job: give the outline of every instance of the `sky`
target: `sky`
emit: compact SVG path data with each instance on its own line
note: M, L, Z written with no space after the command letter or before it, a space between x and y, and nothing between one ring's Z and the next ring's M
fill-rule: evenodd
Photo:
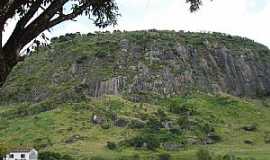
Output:
M104 29L109 31L116 30L128 30L126 31L135 30L154 29L167 30L179 30L205 32L211 31L220 32L246 37L266 45L270 48L270 23L269 19L270 15L270 0L212 0L214 1L207 0L203 0L203 5L200 10L194 13L190 13L188 4L185 3L186 0L115 0L118 4L121 15L118 20L118 25ZM74 32L88 33L96 31L104 31L94 26L91 21L86 18L88 17L79 17L76 22L72 21L63 23L58 26L53 28L49 36L52 37ZM5 33L7 38L12 29L12 23Z

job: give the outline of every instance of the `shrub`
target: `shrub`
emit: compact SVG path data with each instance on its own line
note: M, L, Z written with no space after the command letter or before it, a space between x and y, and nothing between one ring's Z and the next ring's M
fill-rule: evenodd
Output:
M197 160L212 160L212 157L209 151L205 149L201 149L197 152L196 157L197 155Z
M157 115L160 119L162 121L168 120L168 118L166 114L163 110L159 108L156 114L157 114Z
M148 136L146 140L147 148L151 150L156 150L154 149L159 148L160 144L160 140L154 136Z
M144 138L140 136L138 136L128 141L129 145L133 146L134 147L139 148L143 147L144 143Z
M73 158L69 155L63 155L59 153L46 151L47 152L43 152L39 153L39 160L73 160Z
M180 127L181 125L181 128L186 128L189 124L189 120L187 116L182 116L177 119L177 123Z
M162 153L158 155L159 159L160 160L170 160L171 159L171 155L167 153Z
M264 141L266 144L270 144L270 133L269 132L265 133L264 140Z
M62 158L62 160L73 160L73 158L69 155L63 155Z
M105 158L99 156L95 156L90 159L92 160L105 160Z
M60 42L64 42L69 40L69 38L63 35L61 35L60 37L59 35L58 41Z
M141 159L139 154L135 154L130 158L133 160L140 160Z
M154 118L150 118L147 123L147 127L153 130L160 130L161 127L162 129L162 124L158 119Z
M154 150L160 146L160 140L156 137L152 135L147 135L145 136L138 136L128 141L129 145L130 145L137 148L145 147L150 150Z
M223 156L223 160L241 160L241 159L236 157L235 155L231 154L227 154Z
M101 124L101 128L104 129L109 129L111 126L109 122L105 122Z
M215 131L215 129L208 123L202 123L200 126L200 128L203 132L207 134Z
M178 114L191 115L195 113L194 107L189 105L190 104L180 104L176 102L171 102L169 106L169 111L173 113Z
M53 144L51 140L47 137L43 138L40 138L34 139L34 147L37 149L41 149L52 145Z
M107 147L111 150L115 150L117 148L117 144L113 142L107 142Z
M109 55L109 53L105 51L99 50L100 51L96 51L98 52L94 55L99 58L103 58Z

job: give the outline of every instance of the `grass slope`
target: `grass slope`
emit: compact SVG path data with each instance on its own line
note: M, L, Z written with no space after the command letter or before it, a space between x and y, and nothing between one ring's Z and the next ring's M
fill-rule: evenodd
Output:
M143 159L148 159L164 152L171 154L173 159L182 159L191 160L196 159L195 155L197 150L202 147L207 148L214 153L222 155L229 153L233 153L241 157L253 157L257 160L266 160L270 159L270 144L266 144L265 141L269 135L270 131L270 117L268 116L270 113L269 103L265 101L245 100L225 95L218 96L201 94L197 93L189 96L177 97L166 99L160 99L155 102L149 103L134 103L127 100L122 97L112 96L108 96L98 99L94 99L78 103L60 104L38 104L42 106L50 105L46 111L40 111L30 112L28 107L33 104L19 104L11 106L0 106L0 141L11 146L25 145L36 146L42 151L55 151L68 154L80 159L98 156L107 159L129 159L137 154ZM117 117L123 117L130 120L135 119L140 119L151 116L157 117L157 112L162 112L166 114L168 120L173 121L181 116L174 113L169 110L171 104L181 104L196 111L196 114L191 116L191 120L196 120L202 123L206 122L215 128L216 133L223 139L219 142L211 145L187 145L183 148L177 151L166 151L161 147L153 151L142 148L138 149L124 145L115 150L110 150L106 147L107 141L118 143L144 133L144 129L133 129L126 127L121 128L111 124L107 127L91 123L91 118L94 114L111 113L117 113ZM255 123L257 124L257 130L252 132L244 131L241 127ZM196 129L187 131L181 136L185 137L196 134L200 130ZM162 136L164 128L154 133L154 136ZM243 142L247 140L254 141L252 145ZM37 104L33 106L38 108Z

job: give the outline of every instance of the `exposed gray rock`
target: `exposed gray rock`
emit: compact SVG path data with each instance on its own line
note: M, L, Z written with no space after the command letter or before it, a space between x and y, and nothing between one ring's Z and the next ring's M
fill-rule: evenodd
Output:
M238 96L245 96L249 97L262 96L270 96L270 55L266 48L246 49L234 50L212 41L202 37L201 42L202 46L198 47L167 37L160 37L159 32L152 32L148 36L158 37L143 41L146 39L139 39L143 34L128 36L121 35L117 40L107 40L104 44L91 47L77 51L69 50L55 46L42 54L34 56L28 57L24 63L19 63L14 69L3 86L0 90L0 102L12 101L13 102L26 102L24 101L39 102L45 100L51 96L62 102L67 101L77 100L81 98L98 97L108 94L113 95L119 95L124 94L129 96L133 100L137 102L147 99L147 95L151 96L156 95L163 97L168 97L176 95L182 95L194 91L200 91L210 93L218 93L222 92ZM104 58L99 58L95 56L98 51L104 51L111 56ZM180 36L186 33L175 33ZM267 52L260 53L262 49Z
M122 50L123 51L127 51L129 48L129 41L126 39L124 39L120 41L120 47Z
M166 122L162 122L162 126L166 129L172 129L173 127L173 122L169 121L164 121Z
M140 129L145 127L146 123L146 122L143 121L138 119L132 119L129 124L128 127L132 129Z
M65 140L66 145L67 144L71 144L81 140L84 140L88 137L83 137L79 135L72 135L72 136Z
M90 121L95 124L102 124L105 120L103 117L95 114L91 117Z
M251 131L256 131L257 129L257 125L255 124L249 124L251 125L247 125L242 128L243 130L253 132Z
M120 94L120 91L123 90L126 84L127 77L115 77L105 81L94 81L89 83L88 86L89 87L87 93L88 91L88 95L96 97L102 96L106 94L111 95L116 95Z
M128 125L129 121L127 118L119 117L121 118L119 118L115 121L115 125L118 127L126 127Z

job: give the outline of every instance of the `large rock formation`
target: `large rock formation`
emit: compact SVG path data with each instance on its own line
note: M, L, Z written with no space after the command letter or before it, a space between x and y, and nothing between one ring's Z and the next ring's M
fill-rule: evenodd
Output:
M45 48L39 53L34 53L15 68L0 92L2 102L19 102L26 101L37 102L51 98L61 99L64 101L77 97L98 97L107 94L123 94L132 98L137 101L144 99L147 96L169 96L185 94L196 90L213 93L218 92L223 92L237 96L244 96L253 97L270 95L270 51L264 46L247 39L216 33L209 34L197 33L189 33L161 31L141 32L137 32L111 33L99 33L94 36L91 34L78 36L72 40L66 40L62 37L55 39L50 48Z

